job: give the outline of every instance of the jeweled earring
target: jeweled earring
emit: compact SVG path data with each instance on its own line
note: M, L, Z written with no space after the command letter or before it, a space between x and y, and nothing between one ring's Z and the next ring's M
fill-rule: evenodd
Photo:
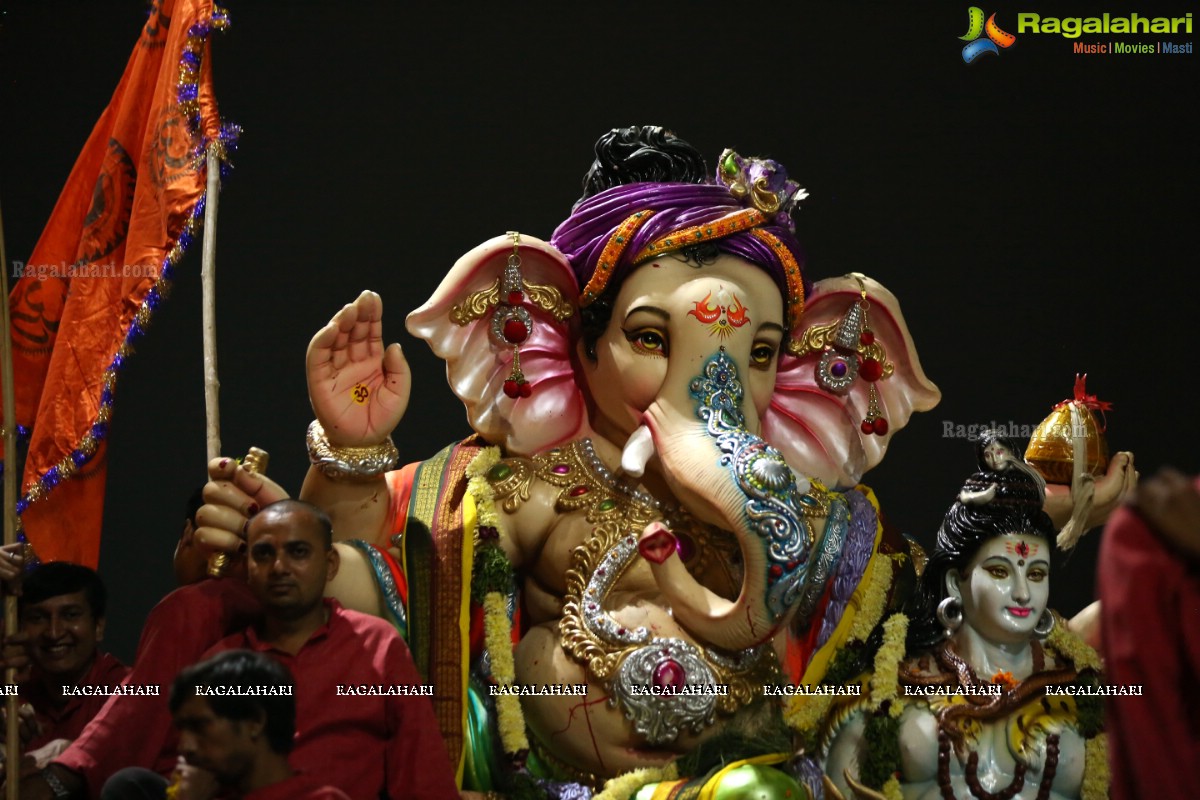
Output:
M877 342L868 320L869 302L862 275L851 273L860 286L860 299L851 306L839 322L809 328L795 345L789 344L789 352L798 357L821 347L822 353L816 368L817 383L825 390L838 395L845 395L850 391L856 379L861 378L868 382L868 410L859 427L864 434L887 435L889 428L888 420L883 416L875 383L890 376L894 370L881 343Z
M509 378L504 381L503 390L509 398L527 397L531 396L531 387L520 368L519 345L527 340L532 331L532 322L528 311L520 305L524 299L523 282L520 270L521 261L519 253L519 233L513 232L513 251L509 256L500 284L499 301L491 320L491 335L499 344L511 346L513 351L512 369Z
M1034 636L1039 639L1046 639L1053 631L1057 622L1052 611L1045 610L1039 619L1033 630Z
M859 362L856 354L865 321L866 305L863 300L852 305L838 325L835 335L824 347L816 372L818 383L826 390L839 395L846 394L859 374Z
M861 378L869 383L868 396L868 411L860 426L860 430L865 434L886 435L889 429L888 421L882 414L875 384L879 380L891 374L891 365L886 362L886 357L882 345L876 342L875 336L868 323L867 315L870 305L862 279L855 275L860 285L861 298L856 305L862 307L862 330L858 338L857 350L860 361L858 373Z
M950 638L962 624L963 618L962 602L951 596L943 599L939 604L936 611L936 618L945 631L945 638Z

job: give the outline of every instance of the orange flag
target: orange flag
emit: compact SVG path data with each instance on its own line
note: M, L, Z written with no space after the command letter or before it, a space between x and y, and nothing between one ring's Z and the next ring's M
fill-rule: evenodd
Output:
M29 443L18 509L26 535L44 561L67 560L95 567L98 561L106 469L104 451L116 382L123 362L169 288L171 271L198 230L203 214L206 173L205 151L209 142L233 143L237 127L221 127L212 90L208 35L227 26L226 14L210 0L156 0L117 88L79 156L29 261L14 265L15 284L10 295L17 422Z

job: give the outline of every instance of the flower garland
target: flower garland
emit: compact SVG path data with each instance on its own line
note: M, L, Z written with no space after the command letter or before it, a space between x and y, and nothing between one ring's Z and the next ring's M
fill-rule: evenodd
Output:
M872 559L870 579L847 637L847 642L856 641L865 641L883 614L892 577L892 561L890 556L878 554Z
M489 592L484 599L484 631L485 645L491 658L492 674L499 686L511 686L515 679L515 667L511 637L511 622L509 618L507 597L499 592ZM516 756L528 751L530 746L526 733L525 722L518 694L504 693L496 698L499 733L502 745L506 754Z
M501 461L501 454L498 447L492 446L484 449L475 457L467 467L466 474L468 478L467 491L475 502L477 517L477 528L486 527L503 533L502 521L495 509L494 493L487 476L489 471Z
M903 792L898 778L894 775L882 786L882 794L889 800L904 800Z
M846 643L865 641L884 612L892 574L891 558L878 553L872 560L869 576L856 616L847 635ZM834 695L798 695L791 697L784 710L784 721L789 727L811 737L827 714L835 699ZM901 633L899 642L902 649L905 633Z
M511 686L515 680L515 666L512 641L512 624L509 614L509 596L512 590L513 569L498 542L503 528L495 507L495 497L487 474L502 460L498 447L487 447L471 461L466 471L468 477L467 492L476 505L476 552L472 578L472 598L482 604L484 613L484 642L491 661L491 674L499 686ZM500 740L505 753L517 759L530 748L523 714L518 694L501 694L495 698Z
M606 781L601 792L593 796L592 800L628 800L640 789L648 784L679 779L676 766L673 762L662 768L641 768L629 771Z
M1102 672L1102 661L1096 651L1068 629L1065 621L1059 618L1047 639L1046 643L1055 653L1063 656L1069 660L1078 672L1090 668L1097 672Z
M1101 733L1085 741L1085 750L1084 773L1081 789L1081 800L1107 800L1111 781L1107 752L1106 734Z
M836 696L829 694L819 695L794 695L789 701L783 712L784 721L788 726L804 735L810 746L814 745L818 727L827 715Z
M880 709L884 703L896 700L899 685L896 678L899 666L904 657L908 623L908 617L902 613L895 613L883 625L884 636L882 644L875 656L872 675L870 679L870 698L869 710L874 711ZM898 718L903 709L903 703L891 702L888 714L894 718Z

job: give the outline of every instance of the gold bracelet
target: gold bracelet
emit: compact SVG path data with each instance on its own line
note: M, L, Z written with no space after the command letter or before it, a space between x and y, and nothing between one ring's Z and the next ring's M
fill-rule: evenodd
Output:
M308 427L307 442L310 461L329 479L352 482L369 481L382 475L395 467L398 460L398 451L390 438L378 444L365 447L335 447L329 442L319 421L315 420Z

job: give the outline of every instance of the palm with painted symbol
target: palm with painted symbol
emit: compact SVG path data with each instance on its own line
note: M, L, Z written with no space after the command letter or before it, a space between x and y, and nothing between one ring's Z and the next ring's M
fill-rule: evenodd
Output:
M343 307L312 339L307 350L306 366L309 395L316 416L331 443L344 447L369 446L387 439L406 411L411 385L411 374L399 344L393 343L384 349L382 337L382 303L378 294L366 290L353 302Z

